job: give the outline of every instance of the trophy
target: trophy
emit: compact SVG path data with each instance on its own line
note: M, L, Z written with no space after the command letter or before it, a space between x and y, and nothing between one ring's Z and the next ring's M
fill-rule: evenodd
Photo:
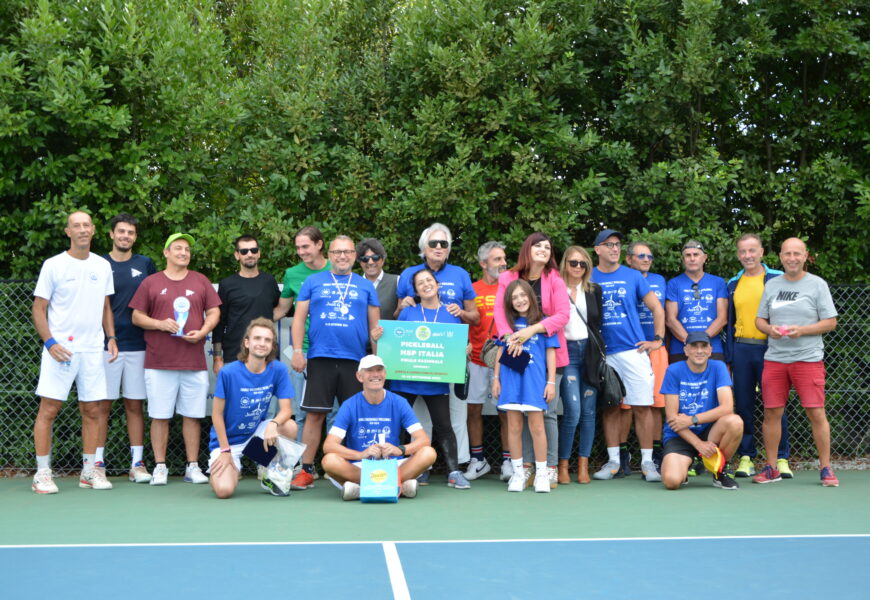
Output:
M184 326L187 322L191 305L189 300L185 297L178 297L173 301L174 317L175 321L179 324L179 328L177 332L171 335L183 338L184 335Z

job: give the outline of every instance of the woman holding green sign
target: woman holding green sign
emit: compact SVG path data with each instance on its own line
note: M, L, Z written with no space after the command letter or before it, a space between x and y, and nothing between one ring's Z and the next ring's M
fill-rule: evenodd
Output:
M439 441L440 451L448 469L448 486L458 489L469 489L470 485L463 472L459 469L457 443L450 419L449 396L449 383L393 380L390 387L392 391L404 397L413 406L418 397L422 398L428 408L433 426L434 438ZM451 314L441 302L439 294L439 285L434 274L427 266L413 274L412 283L415 294L415 306L405 306L397 317L399 321L426 323L461 323L460 318ZM427 480L428 473L423 473Z

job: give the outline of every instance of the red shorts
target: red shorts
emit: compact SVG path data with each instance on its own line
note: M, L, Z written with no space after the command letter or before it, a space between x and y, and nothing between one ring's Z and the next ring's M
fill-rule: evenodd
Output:
M764 408L779 408L785 406L792 386L796 390L803 408L825 407L825 381L826 373L823 361L811 362L798 362L787 364L765 360L762 375L762 393Z

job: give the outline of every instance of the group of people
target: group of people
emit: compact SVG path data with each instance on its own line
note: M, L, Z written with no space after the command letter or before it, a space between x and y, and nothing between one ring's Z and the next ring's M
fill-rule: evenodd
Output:
M575 479L582 484L631 474L627 442L633 422L641 453L642 478L679 489L703 458L740 456L734 471L719 468L713 475L715 487L737 489L733 475L764 484L791 477L785 403L794 386L812 424L823 486L839 485L830 464L830 434L824 407L823 334L835 328L837 314L825 281L805 271L808 253L804 242L792 237L781 244L782 272L764 266L761 238L747 233L737 241L737 256L744 268L728 282L703 270L707 256L703 244L691 239L682 246L684 272L669 281L651 271L654 256L648 243L631 241L622 263L624 235L610 228L600 232L592 243L598 266L583 246L566 247L558 264L551 238L539 231L528 236L509 270L504 244L490 240L477 250L482 277L474 282L466 270L448 262L454 239L448 227L436 222L419 235L421 263L392 276L383 269L388 255L379 239L338 236L327 245L317 227L302 227L294 237L300 263L286 270L281 291L274 277L258 269L262 247L252 234L238 237L233 250L240 269L214 287L204 275L188 269L196 240L186 233L170 234L164 245L165 270L157 271L153 260L133 252L139 223L132 215L120 214L110 224L111 251L102 258L89 251L96 230L87 212L74 212L66 220L71 249L45 261L34 292L33 319L44 346L37 394L41 399L34 429L37 469L32 486L35 493L57 493L50 464L52 424L75 381L82 418L83 462L79 487L110 490L104 467L104 448L111 402L123 396L131 451L129 481L164 486L168 481L166 458L170 419L180 413L187 461L183 481L210 484L220 499L233 495L240 476L242 450L255 441L269 449L281 434L306 444L292 489L310 489L319 476L314 464L324 431L322 470L347 499L359 498L359 460L397 457L404 496L414 498L439 455L447 469L447 486L463 490L492 469L484 450L482 408L490 401L498 408L502 450L501 478L510 491L548 492ZM384 320L468 324L467 385L387 379L385 361L376 354ZM605 364L616 371L626 391L620 405L600 407L608 461L590 476L589 464ZM204 340L212 334L216 381L207 476L199 466L200 420L206 415L208 384ZM763 397L765 465L756 474L753 417L758 386ZM293 311L291 369L278 360L276 322ZM155 467L149 474L143 458L144 404L146 397ZM483 351L490 339L498 345L495 361L487 361ZM576 476L569 471L575 446L579 449ZM265 477L263 487L281 495Z

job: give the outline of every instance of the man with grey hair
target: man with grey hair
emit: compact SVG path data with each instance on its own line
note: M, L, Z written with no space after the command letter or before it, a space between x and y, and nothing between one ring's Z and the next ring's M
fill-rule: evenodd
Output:
M377 291L380 304L380 318L384 320L392 319L396 311L397 301L396 292L398 279L398 275L386 273L384 267L387 254L381 241L375 238L365 238L357 244L356 249L357 257L364 277L370 281Z
M469 439L471 461L465 474L467 479L474 480L489 472L491 468L485 457L483 442L483 429L482 410L486 402L493 403L491 388L493 372L481 359L481 351L485 342L493 336L493 315L499 275L506 269L505 245L496 241L488 241L479 247L477 254L483 277L472 285L477 296L475 302L480 314L480 321L469 328L469 340L472 346L471 359L468 364L469 380L467 399L467 428ZM500 418L502 442L502 475L509 479L512 472L507 440L506 412L498 412Z
M302 457L302 468L290 484L294 490L313 488L314 459L321 441L321 432L326 416L330 411L336 396L340 403L361 390L361 383L356 377L357 364L365 354L368 339L375 343L383 331L377 326L380 315L378 296L372 284L365 278L351 272L357 255L353 240L347 236L337 236L329 246L330 270L308 276L304 281L297 296L295 313L291 334L294 351L291 365L294 371L301 373L307 368L307 382L301 407L308 412L302 439L307 446ZM302 350L308 316L311 315L307 333L309 343L307 355Z
M440 286L440 299L449 313L460 318L462 322L473 326L479 322L480 316L475 301L476 295L468 272L463 268L447 263L452 245L453 238L449 229L445 225L436 222L422 232L418 244L423 263L405 269L399 277L397 288L398 303L394 316L398 316L402 309L408 306L415 306L413 282L414 273L427 266L432 271ZM456 437L459 453L457 461L461 464L469 461L467 425L467 407L465 402L458 399L451 389L450 399L451 421ZM415 403L415 410L420 421L431 437L431 421L424 403Z

